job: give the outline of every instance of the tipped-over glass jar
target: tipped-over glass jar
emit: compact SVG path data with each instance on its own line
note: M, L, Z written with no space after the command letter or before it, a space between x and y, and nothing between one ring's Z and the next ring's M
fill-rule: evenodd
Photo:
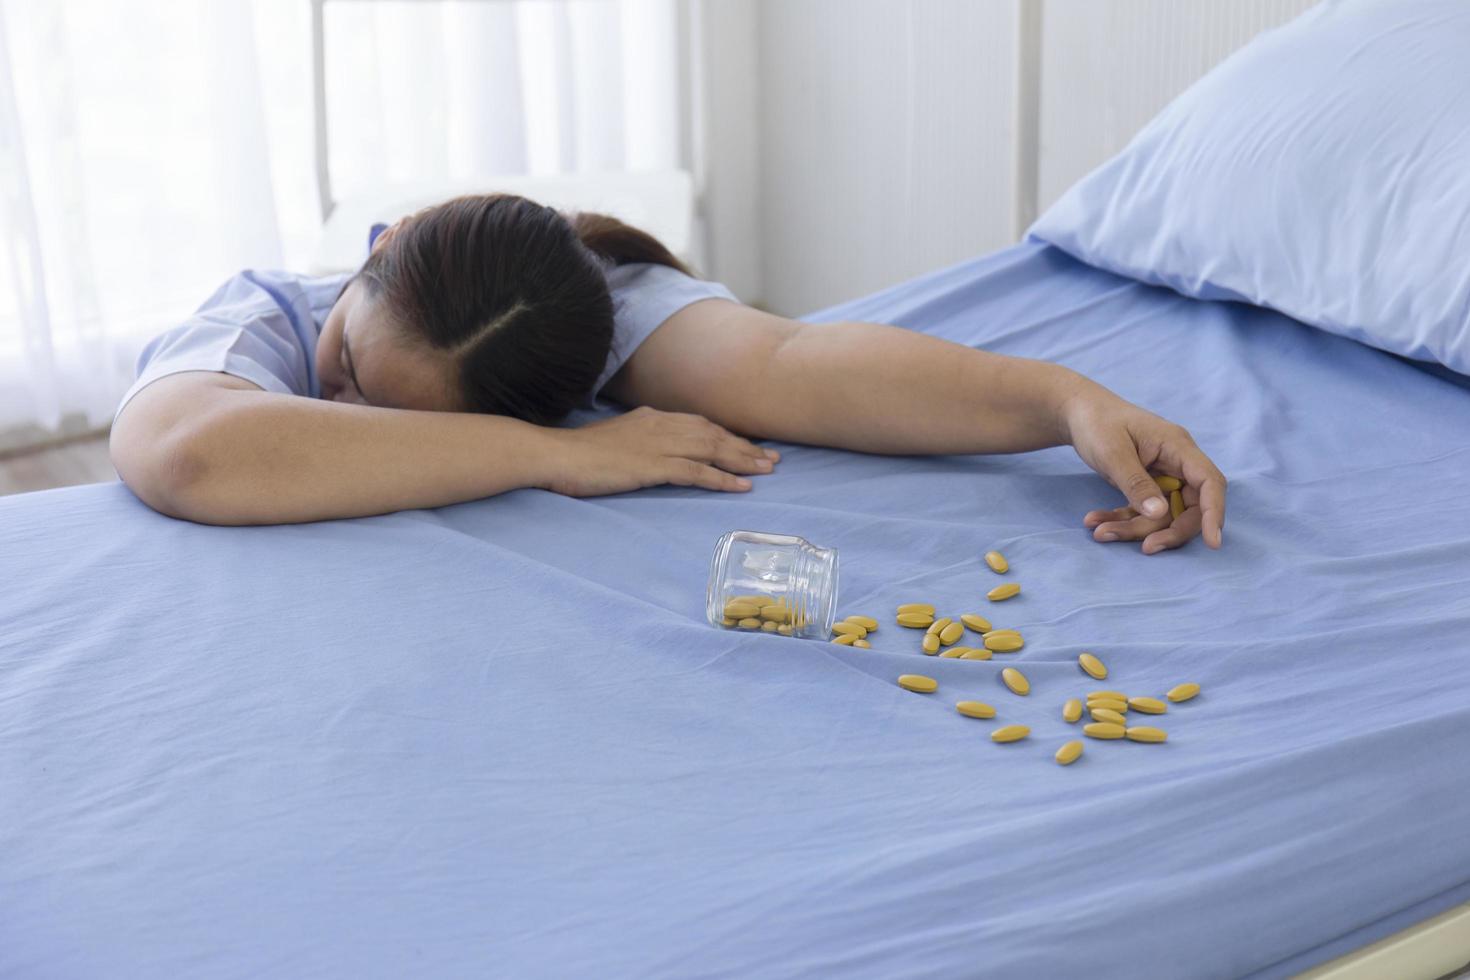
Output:
M828 639L834 622L838 584L838 553L833 549L821 548L798 536L739 530L725 533L717 543L712 557L707 592L707 618L715 627L761 631L810 639Z

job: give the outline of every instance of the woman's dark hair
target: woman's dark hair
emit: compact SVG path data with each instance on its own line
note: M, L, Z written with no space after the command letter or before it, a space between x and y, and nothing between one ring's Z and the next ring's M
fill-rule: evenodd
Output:
M613 334L613 307L605 275L610 266L632 263L658 263L689 274L689 270L652 236L604 214L582 213L569 216L513 194L462 196L407 217L368 259L357 278L403 330L451 356L456 363L461 407L468 411L509 416L539 424L557 423L586 398L606 364Z

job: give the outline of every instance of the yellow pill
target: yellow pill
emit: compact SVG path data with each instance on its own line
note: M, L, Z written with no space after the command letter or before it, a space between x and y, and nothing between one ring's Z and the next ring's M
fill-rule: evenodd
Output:
M1098 722L1085 725L1083 731L1086 736L1099 739L1122 739L1125 735L1125 727L1119 724Z
M877 630L879 626L878 621L870 617L858 615L851 615L845 618L846 622L858 624L871 633Z
M1091 653L1084 652L1079 655L1079 664L1082 670L1095 679L1103 679L1107 677L1108 672L1101 660Z
M1076 723L1081 717L1083 709L1082 702L1078 699L1070 699L1064 703L1062 714L1064 721L1068 723Z
M1121 725L1126 725L1127 720L1124 715L1114 710L1094 707L1090 711L1090 716L1093 722L1103 722Z
M792 617L792 610L784 605L770 604L760 608L760 617L765 620L777 623L789 622Z
M728 617L722 618L722 626L727 627L732 627L736 626L738 621Z
M853 647L867 649L871 648L870 642L865 639L858 638L851 644Z
M972 660L991 660L992 652L983 648L979 649L973 648L962 648L966 650L960 657L961 659Z
M1012 582L998 586L990 590L987 594L987 598L992 601L1002 601L1013 597L1019 594L1021 590L1021 586L1017 583Z
M940 646L940 640L938 636L934 634L926 634L922 640L922 648L924 653L932 655L938 653Z
M1174 490L1169 493L1169 500L1171 519L1178 519L1185 509L1182 493L1178 490Z
M773 604L783 604L787 601L784 598L780 599L775 599L769 595L759 594L754 594L750 595L734 596L726 600L728 602L754 605L758 607Z
M936 608L933 604L920 603L910 603L897 606L897 614L915 613L921 613L933 617Z
M999 574L1005 574L1009 569L1008 562L1000 552L992 550L985 553L984 558L985 562L991 570Z
M1137 711L1150 714L1161 714L1167 712L1167 704L1157 699L1146 697L1133 697L1128 700L1128 706Z
M962 657L965 648L957 647L952 647L947 649L942 650L938 655L942 658L948 658L953 659Z
M963 636L964 630L963 624L958 622L951 622L938 634L942 645L950 645L955 643Z
M1062 745L1055 754L1055 761L1061 765L1069 765L1076 761L1083 753L1083 742L1079 740L1072 740Z
M984 646L991 651L1004 653L1018 651L1024 646L1024 642L1020 636L1008 634L993 635L983 640Z
M1086 697L1090 700L1096 698L1102 698L1115 700L1126 701L1128 696L1125 693L1117 691L1095 691L1087 693Z
M1137 742L1158 743L1167 741L1167 733L1155 727L1143 726L1134 726L1126 729L1126 738Z
M953 622L949 617L945 617L935 620L927 629L928 633L938 634Z
M737 626L742 629L752 630L756 630L760 628L762 624L761 620L752 617L750 618L743 618L738 621Z
M1200 685L1196 683L1191 682L1178 685L1170 690L1166 696L1169 701L1174 702L1181 702L1189 700L1197 696L1200 690Z
M1020 637L1021 635L1018 630L1007 628L1002 629L993 629L982 633L982 638L989 638L995 636L1007 635Z
M931 693L937 690L938 682L933 678L922 675L910 674L900 675L897 681L898 685L904 689L918 693Z
M1028 679L1017 669L1007 667L1002 672L1002 679L1005 684L1013 693L1023 696L1029 694L1030 686Z
M777 626L778 634L786 636L792 636L794 631L791 625L787 624L781 624Z
M910 628L917 628L921 629L926 628L932 624L933 618L931 614L921 613L902 613L897 616L896 621L898 625Z
M764 621L761 627L762 631L773 633L778 629L779 624L773 621Z
M1155 475L1153 478L1156 484L1166 493L1181 490L1183 484L1178 478L1166 475Z
M1099 709L1115 711L1121 714L1125 714L1128 710L1128 704L1124 701L1113 699L1089 699L1086 707L1090 710Z
M754 604L738 602L728 602L723 610L726 617L738 620L757 617L760 612L760 607Z
M961 622L970 629L980 633L985 633L992 629L991 623L983 617L976 614L967 613L960 616Z
M854 623L844 622L839 622L833 625L833 633L841 635L852 635L858 638L864 638L867 634L867 630L862 626Z
M994 730L991 734L992 741L1003 743L1012 742L1026 738L1030 733L1029 727L1022 725L1009 725Z
M838 645L846 645L851 646L859 637L853 634L840 634L833 638L831 642Z
M961 714L969 717L981 719L990 719L995 717L996 713L995 708L983 702L977 701L961 701L956 704L956 710Z

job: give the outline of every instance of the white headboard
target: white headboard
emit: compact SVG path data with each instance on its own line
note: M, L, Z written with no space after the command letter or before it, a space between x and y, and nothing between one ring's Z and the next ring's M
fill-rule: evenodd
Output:
M1032 63L1018 69L1017 105L1034 105L1037 114L1035 158L1021 160L1022 140L1018 138L1018 166L1015 189L1018 198L1032 198L1031 216L1048 206L1079 178L1121 149L1142 126L1179 93L1258 33L1286 22L1315 4L1314 0L1017 0L1040 24L1029 37L1023 25L1018 40L1018 63ZM1039 97L1029 92L1022 76L1040 74Z

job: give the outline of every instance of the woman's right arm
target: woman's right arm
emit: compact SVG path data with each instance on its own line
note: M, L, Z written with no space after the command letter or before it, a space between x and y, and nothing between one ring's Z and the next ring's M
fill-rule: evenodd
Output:
M216 372L186 372L163 377L135 394L112 427L111 458L122 479L144 503L167 515L200 523L230 525L290 523L362 516L463 502L529 486L580 496L614 493L665 483L738 491L750 486L733 473L768 473L771 463L762 449L697 416L642 410L577 429L553 429L498 416L391 409L266 392L248 381Z

